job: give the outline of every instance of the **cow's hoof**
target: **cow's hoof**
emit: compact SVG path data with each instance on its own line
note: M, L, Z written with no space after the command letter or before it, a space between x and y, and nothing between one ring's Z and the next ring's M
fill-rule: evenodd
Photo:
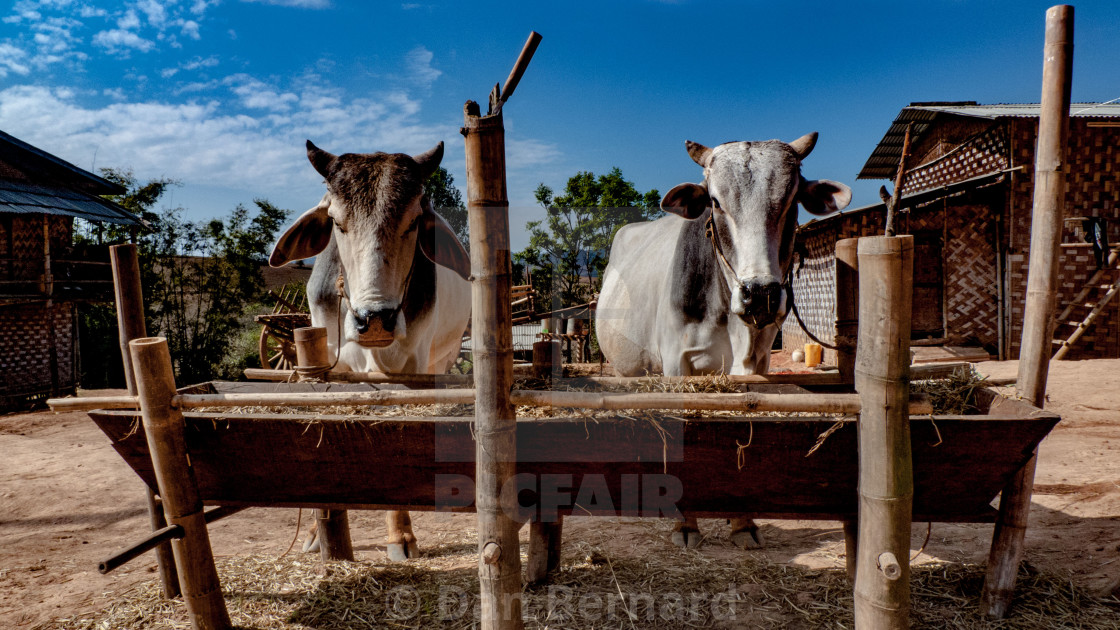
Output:
M682 548L695 549L699 547L702 539L700 532L693 530L681 530L672 532L671 537L671 542L675 545Z
M743 549L762 549L764 541L760 532L757 528L733 532L730 537L732 543Z
M314 535L305 540L302 549L302 553L308 553L319 552L320 548L320 538L316 535Z
M420 552L416 542L411 542L407 543L390 543L386 545L386 552L390 561L397 562L403 562L410 558L416 558L420 556Z

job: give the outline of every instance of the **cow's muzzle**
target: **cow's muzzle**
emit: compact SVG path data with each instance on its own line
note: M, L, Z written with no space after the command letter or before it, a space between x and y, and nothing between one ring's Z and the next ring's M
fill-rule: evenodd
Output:
M732 312L737 315L746 323L760 328L775 322L780 312L782 301L783 287L779 282L759 283L747 281L739 284L733 293L731 308Z
M353 318L356 330L359 336L358 343L363 346L370 347L384 347L390 345L394 340L394 332L400 308L372 310L358 308L351 313Z

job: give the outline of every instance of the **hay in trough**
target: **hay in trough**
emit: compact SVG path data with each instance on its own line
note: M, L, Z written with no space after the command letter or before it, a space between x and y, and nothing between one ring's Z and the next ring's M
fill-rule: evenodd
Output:
M979 413L976 397L976 393L988 386L987 380L971 364L955 369L948 378L915 381L911 382L911 392L929 394L935 415L963 415Z
M725 539L709 539L708 546L720 547L718 559L701 552L676 550L663 541L668 522L642 520L651 541L643 553L616 555L604 544L574 540L564 547L563 563L548 584L524 587L523 600L526 629L607 628L852 628L852 586L842 568L817 570L771 562L759 556L732 549ZM317 559L246 556L218 558L218 568L231 618L236 627L260 629L473 628L477 623L477 548L471 532L426 549L424 557L401 564L363 561L323 563ZM930 563L912 567L912 628L961 629L1116 628L1120 603L1115 597L1097 599L1064 576L1040 573L1026 564L1020 574L1013 607L1007 619L989 622L980 611L979 594L985 567L973 564ZM124 593L107 596L110 602L94 611L38 626L38 630L189 629L182 600L164 601L154 579Z

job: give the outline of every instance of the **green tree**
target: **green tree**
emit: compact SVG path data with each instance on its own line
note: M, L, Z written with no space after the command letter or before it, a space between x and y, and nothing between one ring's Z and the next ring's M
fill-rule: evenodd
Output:
M543 298L542 303L562 307L585 302L598 290L602 273L606 266L612 241L619 228L629 223L656 219L660 214L660 195L656 189L642 193L615 167L605 174L597 176L590 171L582 171L569 178L562 195L557 196L543 183L537 186L534 197L547 213L544 220L528 222L526 227L531 236L528 247L515 255L515 265L532 271L534 286Z
M461 192L454 185L454 178L444 167L439 167L426 181L424 185L424 191L431 201L435 210L448 221L459 240L469 252L469 238L468 211L462 199Z
M240 204L226 218L195 222L183 221L181 208L168 208L158 211L153 208L174 181L154 180L140 185L130 171L106 170L102 175L125 186L127 193L109 198L144 218L151 228L138 236L138 245L148 333L166 336L179 382L197 382L213 378L236 378L240 362L226 359L229 348L250 319L246 313L262 300L264 287L260 268L267 263L267 253L289 213L262 199L254 200L255 212Z

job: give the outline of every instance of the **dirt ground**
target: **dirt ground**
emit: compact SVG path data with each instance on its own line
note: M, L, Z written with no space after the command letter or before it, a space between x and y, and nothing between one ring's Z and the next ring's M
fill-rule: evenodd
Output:
M85 414L40 412L0 416L0 628L26 628L99 608L139 583L155 579L155 560L151 553L105 576L97 573L97 561L145 535L147 523L143 486ZM1070 575L1073 583L1097 593L1115 588L1120 578L1120 359L1052 363L1049 381L1049 408L1062 415L1062 422L1041 445L1025 560L1041 571ZM776 562L820 568L844 566L843 542L838 522L760 521L767 547L758 552L742 552L721 544L702 551L717 560L723 553L759 553ZM259 509L248 510L209 527L215 555L282 555L296 534L297 509ZM653 552L669 554L676 552L662 536L651 536L650 524L636 519L592 519L572 517L565 523L565 540L594 539L607 543L612 553L636 557ZM992 526L935 524L924 553L915 561L984 562L990 540ZM352 532L357 558L383 558L384 523L380 513L351 512ZM413 514L422 547L473 529L474 515ZM1015 362L991 362L978 365L982 373L994 377L1015 376ZM701 521L708 536L728 537L724 521ZM913 536L915 551L926 535L926 524L915 524ZM310 516L303 511L304 529Z

